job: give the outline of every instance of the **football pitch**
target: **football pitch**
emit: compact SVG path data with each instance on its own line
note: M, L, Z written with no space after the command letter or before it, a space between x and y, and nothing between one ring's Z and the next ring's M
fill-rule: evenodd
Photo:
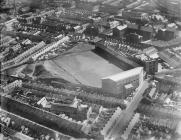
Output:
M108 61L91 51L86 51L88 52L70 54L63 56L57 57L56 59L47 61L45 63L45 68L53 74L63 78L64 79L74 83L79 83L95 87L102 87L101 80L101 78L115 74L124 71L113 64L108 62Z

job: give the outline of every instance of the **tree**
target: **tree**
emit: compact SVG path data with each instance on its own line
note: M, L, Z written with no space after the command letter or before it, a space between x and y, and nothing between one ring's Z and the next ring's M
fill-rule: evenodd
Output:
M87 35L94 36L98 36L99 32L98 27L94 26L95 25L91 25L87 27L84 32L86 36Z

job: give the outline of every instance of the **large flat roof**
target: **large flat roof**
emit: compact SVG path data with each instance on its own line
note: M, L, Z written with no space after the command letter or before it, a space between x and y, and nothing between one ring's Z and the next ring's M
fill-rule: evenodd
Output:
M135 75L140 73L143 69L143 67L136 67L136 68L126 71L116 74L103 78L101 79L109 79L114 81L117 82L119 81L127 78Z

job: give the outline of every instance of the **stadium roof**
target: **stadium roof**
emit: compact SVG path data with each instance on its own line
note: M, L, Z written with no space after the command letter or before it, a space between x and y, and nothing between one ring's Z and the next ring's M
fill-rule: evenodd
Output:
M103 78L101 79L109 79L116 82L120 81L129 77L131 77L140 73L143 69L143 67L139 67L126 71L113 75Z

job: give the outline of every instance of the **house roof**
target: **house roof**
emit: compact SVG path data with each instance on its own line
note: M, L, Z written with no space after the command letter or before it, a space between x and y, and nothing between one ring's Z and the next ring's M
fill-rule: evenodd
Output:
M118 31L119 30L122 30L128 27L126 26L128 25L122 25L124 26L119 25L121 26L117 26Z

